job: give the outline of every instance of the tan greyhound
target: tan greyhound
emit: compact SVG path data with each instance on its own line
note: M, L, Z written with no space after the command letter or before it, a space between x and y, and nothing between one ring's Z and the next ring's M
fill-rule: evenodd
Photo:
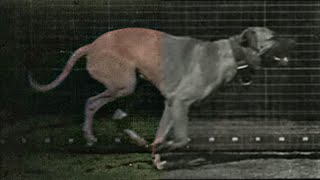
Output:
M163 148L171 150L182 147L188 143L188 136L187 131L189 107L195 102L203 99L223 85L232 80L240 69L248 68L254 70L266 66L287 64L288 60L287 55L294 42L290 39L276 37L274 32L264 27L251 27L244 30L241 34L233 36L228 39L222 39L214 42L200 40L188 37L179 37L155 30L140 28L128 28L111 31L104 34L91 43L76 50L67 63L63 71L54 81L47 85L41 85L35 82L29 73L29 81L34 88L40 91L48 91L59 85L69 74L77 60L84 55L87 59L87 70L92 78L96 79L106 87L105 91L88 99L85 106L84 136L89 144L97 141L92 131L93 115L104 105L116 99L133 93L136 85L137 72L141 74L155 86L159 89L161 93L166 99L164 112L154 141L151 145L153 153ZM158 168L162 168L162 164L158 157L155 162ZM168 140L168 131L172 132L172 138Z

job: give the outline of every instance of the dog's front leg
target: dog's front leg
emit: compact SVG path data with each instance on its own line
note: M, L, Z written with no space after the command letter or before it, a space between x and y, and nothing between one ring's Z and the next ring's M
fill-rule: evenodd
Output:
M160 170L165 168L167 162L165 161L161 161L160 153L159 155L158 152L161 148L161 146L165 141L170 130L171 130L173 123L172 118L172 114L170 105L167 100L166 102L165 100L165 108L162 116L160 122L156 135L156 136L152 144L151 143L152 152L152 156L154 165Z
M191 101L187 100L174 99L170 108L171 108L171 120L173 124L173 140L167 141L169 142L164 142L161 146L161 148L172 150L183 147L184 146L189 142L188 133L188 123L189 117L188 119L189 108L192 103Z
M170 100L165 102L165 109L162 117L160 123L154 142L151 144L152 148L152 155L154 159L154 163L158 169L163 169L166 165L166 161L161 161L160 154L157 152L163 149L172 150L177 148L182 147L188 143L187 131L188 125L188 113L190 104L192 104L187 101L179 100ZM174 132L173 135L173 139L167 142L166 139L169 132L173 128Z
M162 149L173 150L184 146L190 141L187 135L188 121L188 114L191 103L187 101L179 100L174 100L170 105L166 102L165 110L161 120L159 128L157 132L157 135L153 143L152 153L154 165L159 169L163 169L167 167L167 161L161 161L161 156L157 152ZM173 136L173 140L166 142L166 137L172 127L174 131Z
M160 122L159 127L157 131L156 136L152 144L151 143L152 149L152 153L155 154L158 150L158 145L159 145L166 141L164 140L166 139L169 132L173 125L171 109L170 105L167 100L165 103L165 108L162 116Z

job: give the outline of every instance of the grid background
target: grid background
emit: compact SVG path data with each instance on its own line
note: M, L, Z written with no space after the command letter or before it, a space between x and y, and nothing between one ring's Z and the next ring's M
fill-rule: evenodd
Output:
M31 92L24 78L25 74L16 72L22 68L21 58L33 68L39 80L43 82L49 81L60 72L66 60L73 50L92 41L100 35L111 30L127 27L142 27L156 29L175 35L190 36L206 40L215 40L228 37L239 33L249 26L266 26L284 36L294 38L297 42L297 46L291 55L291 65L286 68L269 68L256 72L253 78L254 83L248 87L244 87L235 82L229 84L220 90L217 96L209 98L202 106L194 108L191 115L197 117L211 117L215 116L224 117L232 116L237 117L244 116L252 118L263 117L270 119L308 120L313 121L318 119L320 103L320 1L213 1L169 0L158 1L136 0L131 1L93 0L89 1L77 0L44 0L42 1L6 1L2 15L9 13L8 21L12 21L7 29L9 36L3 33L3 42L13 46L16 52L22 52L21 55L11 55L12 62L1 64L2 73L17 79L13 84L2 83L6 90L2 90L5 95L3 102L14 104L16 110L31 112L56 113L56 111L64 113L78 113L83 106L85 99L101 91L103 87L89 78L84 68L84 63L77 65L71 75L61 87L47 95L41 95ZM163 107L162 100L158 92L147 83L142 82L135 96L122 101L114 106L123 106L129 110L134 107L140 112L160 115ZM48 100L52 106L57 108L48 108ZM66 103L60 103L62 98ZM26 104L32 102L31 106Z

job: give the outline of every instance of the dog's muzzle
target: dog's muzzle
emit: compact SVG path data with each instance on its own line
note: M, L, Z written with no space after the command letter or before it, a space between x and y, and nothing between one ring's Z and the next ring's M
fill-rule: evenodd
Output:
M278 38L273 40L273 44L265 50L262 50L261 54L260 52L260 56L263 62L262 61L262 66L266 67L283 66L287 66L289 63L289 52L295 45L295 41L291 39L285 38Z
M287 66L289 62L289 58L287 57L281 57L283 58L275 56L274 55L273 59L278 62L279 65L282 66Z

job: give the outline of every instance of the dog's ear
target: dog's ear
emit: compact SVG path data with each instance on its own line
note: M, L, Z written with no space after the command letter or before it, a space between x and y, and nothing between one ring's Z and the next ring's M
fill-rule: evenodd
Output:
M258 49L258 42L256 33L252 28L248 28L244 30L240 35L240 45L244 47L248 47L253 49L256 50Z

